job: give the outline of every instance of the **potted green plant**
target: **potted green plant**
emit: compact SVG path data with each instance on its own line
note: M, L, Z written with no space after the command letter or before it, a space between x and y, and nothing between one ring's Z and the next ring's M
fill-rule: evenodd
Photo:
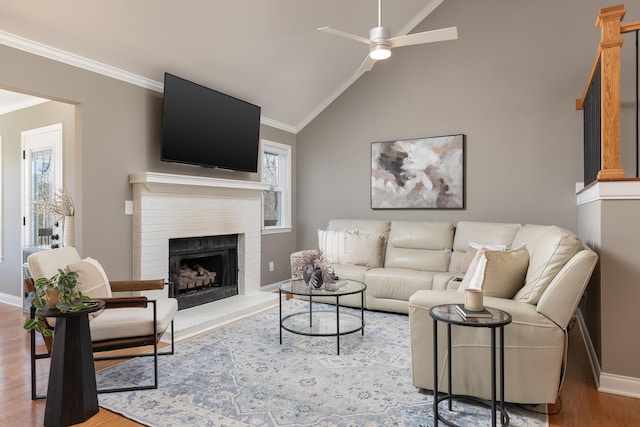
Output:
M328 266L322 250L309 250L303 252L301 256L295 259L292 264L292 273L294 277L302 277L309 288L319 288L326 284L331 284L337 280L332 267Z
M28 298L28 302L34 306L38 311L44 310L47 306L54 307L63 313L79 311L91 307L88 303L89 297L82 295L81 291L77 288L77 283L78 273L64 269L58 269L58 273L50 278L39 278L34 282L35 292L30 292ZM43 321L38 318L26 320L23 326L25 330L35 330L43 334L43 336L52 336L52 330L47 327Z

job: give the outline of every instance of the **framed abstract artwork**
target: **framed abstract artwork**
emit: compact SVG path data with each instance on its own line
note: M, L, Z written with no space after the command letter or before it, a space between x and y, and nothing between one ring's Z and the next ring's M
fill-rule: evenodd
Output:
M464 185L465 181L465 171L464 134L380 142L373 142L371 148L371 209L465 209Z

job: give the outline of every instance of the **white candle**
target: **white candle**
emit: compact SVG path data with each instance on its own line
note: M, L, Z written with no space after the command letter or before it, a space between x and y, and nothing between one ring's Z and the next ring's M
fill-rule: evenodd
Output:
M479 311L483 309L483 291L476 289L466 289L465 294L465 305L464 305L467 310L475 311Z

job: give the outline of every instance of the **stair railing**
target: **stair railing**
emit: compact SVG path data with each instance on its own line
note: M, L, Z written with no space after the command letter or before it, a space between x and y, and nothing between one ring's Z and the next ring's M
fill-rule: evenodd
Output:
M626 12L623 4L601 9L595 24L601 28L601 38L582 99L576 100L576 110L584 110L584 180L585 186L595 181L608 181L625 180L625 172L621 167L620 154L621 132L620 116L621 102L621 48L624 42L621 34L636 31L636 178L638 174L638 72L638 50L637 39L640 28L640 21L625 24L621 22Z

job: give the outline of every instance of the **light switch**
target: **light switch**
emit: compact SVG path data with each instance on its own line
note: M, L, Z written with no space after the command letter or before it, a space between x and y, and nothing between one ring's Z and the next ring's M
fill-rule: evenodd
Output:
M134 208L133 201L129 200L125 200L125 215L133 215Z

